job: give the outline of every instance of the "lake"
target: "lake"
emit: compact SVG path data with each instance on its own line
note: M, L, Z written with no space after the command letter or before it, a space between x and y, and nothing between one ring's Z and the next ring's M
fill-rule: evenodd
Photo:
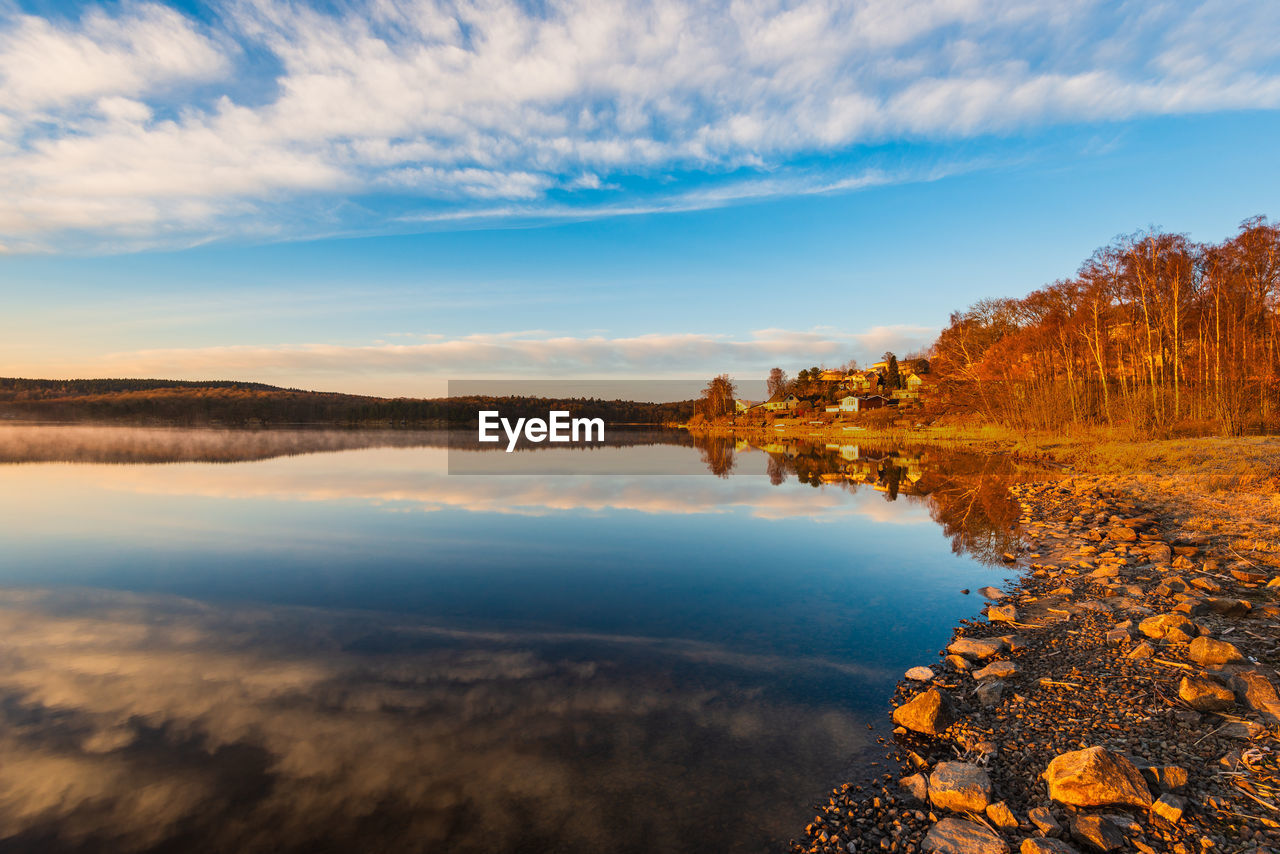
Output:
M222 851L644 852L783 851L833 785L878 774L892 688L908 666L932 662L958 619L977 616L983 600L960 592L1007 579L997 557L1008 547L1018 512L1003 490L1019 473L1005 460L848 445L694 443L685 433L646 431L607 448L474 453L488 465L592 459L591 474L453 474L443 434L408 431L234 431L3 425L0 437L0 847L12 852Z

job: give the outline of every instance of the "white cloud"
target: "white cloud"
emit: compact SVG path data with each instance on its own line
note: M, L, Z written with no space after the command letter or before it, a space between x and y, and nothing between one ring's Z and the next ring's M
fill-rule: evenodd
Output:
M402 344L270 346L243 345L145 350L110 354L69 371L80 377L88 368L95 376L163 376L177 378L244 376L291 385L315 387L323 383L335 390L354 390L364 376L376 375L380 382L398 382L404 390L405 378L495 378L589 376L628 378L702 376L712 365L714 369L761 376L774 364L797 365L823 361L836 366L853 357L866 361L889 349L903 354L929 345L938 330L924 326L896 325L851 332L825 328L810 330L765 329L744 338L698 333L652 334L627 337L559 336L540 332L479 334Z
M1208 0L1196 6L1036 0L720 0L560 0L532 8L517 2L353 2L330 14L284 0L231 0L207 28L155 3L127 3L114 12L94 8L72 22L0 11L0 238L14 250L57 244L76 234L118 245L212 238L230 232L295 234L351 227L385 229L390 221L467 218L493 200L521 203L514 215L557 215L559 191L574 192L574 210L610 214L728 204L745 198L737 171L764 170L780 194L825 181L794 174L796 160L892 139L946 139L1070 122L1280 105L1280 20L1262 4ZM633 186L686 175L657 202ZM335 212L350 198L360 222ZM911 169L881 180L919 180ZM270 63L246 61L249 54L270 56ZM373 197L396 194L395 206Z
M31 15L16 15L0 23L0 110L14 111L24 118L40 118L42 112L108 95L123 94L138 96L157 91L178 82L211 79L230 70L225 54L178 12L156 4L129 4L120 15L113 17L100 9L89 9L75 27L60 26L47 19Z

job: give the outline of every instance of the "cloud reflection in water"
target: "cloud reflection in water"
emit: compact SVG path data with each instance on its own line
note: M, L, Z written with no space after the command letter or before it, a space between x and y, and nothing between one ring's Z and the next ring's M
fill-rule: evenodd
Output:
M856 678L827 662L741 655L706 644L641 638L460 631L388 618L296 608L222 609L171 596L8 590L0 594L0 691L5 722L0 740L0 832L16 850L554 850L757 850L792 831L804 806L773 796L832 773L832 760L871 749L866 729L846 710L796 702L775 687L779 675L805 679Z

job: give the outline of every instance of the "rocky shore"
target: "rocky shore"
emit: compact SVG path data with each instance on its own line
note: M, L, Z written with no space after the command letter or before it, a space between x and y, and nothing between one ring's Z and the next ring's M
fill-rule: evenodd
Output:
M793 852L938 852L945 854L1109 852L1243 852L1280 848L1280 699L1274 665L1280 642L1280 528L1276 497L1200 493L1188 479L1092 476L1020 485L1012 490L1022 506L1023 546L1005 560L1023 572L1010 590L984 588L984 619L964 622L938 660L909 670L894 696L892 753L900 767L872 784L845 784L830 792Z

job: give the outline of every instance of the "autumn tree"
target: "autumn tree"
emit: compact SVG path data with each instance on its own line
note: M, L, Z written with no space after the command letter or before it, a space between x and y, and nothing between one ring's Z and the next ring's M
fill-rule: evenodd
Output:
M720 418L733 413L735 406L736 386L727 374L721 374L711 379L704 389L698 402L698 412L708 419Z
M770 370L766 383L767 393L771 399L775 394L787 390L789 382L787 375L780 367L775 367Z
M1071 424L1108 424L1141 435L1212 429L1239 434L1250 422L1265 430L1274 426L1280 370L1280 228L1259 216L1243 222L1237 235L1217 245L1196 245L1184 235L1153 230L1120 237L1085 260L1074 277L1053 282L1018 300L985 300L953 316L933 347L931 361L942 393L929 404L935 411L972 412L1017 428L1059 430Z

